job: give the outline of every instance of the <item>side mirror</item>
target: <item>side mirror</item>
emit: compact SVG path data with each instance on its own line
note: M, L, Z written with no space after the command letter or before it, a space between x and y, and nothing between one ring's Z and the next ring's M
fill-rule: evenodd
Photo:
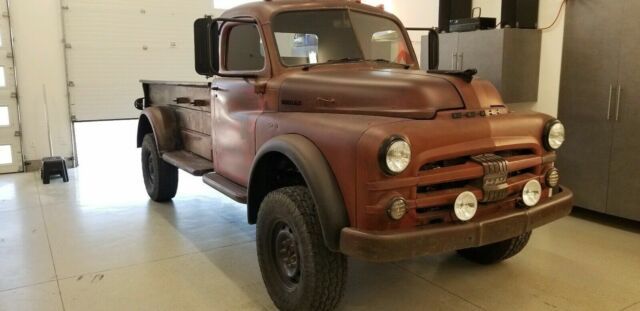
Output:
M438 69L439 65L439 39L437 31L430 29L428 35L428 43L429 47L428 54L429 58L428 59L429 64L428 65L429 70L433 70Z
M427 53L428 57L428 70L434 70L438 69L439 65L439 39L437 29L433 28L409 27L405 29L408 31L422 31L420 32L428 31L428 49ZM422 54L424 56L424 49ZM424 66L424 64L421 65Z
M210 77L216 75L219 70L219 33L218 22L207 15L206 17L197 19L194 23L194 37L195 59L195 69L198 74Z

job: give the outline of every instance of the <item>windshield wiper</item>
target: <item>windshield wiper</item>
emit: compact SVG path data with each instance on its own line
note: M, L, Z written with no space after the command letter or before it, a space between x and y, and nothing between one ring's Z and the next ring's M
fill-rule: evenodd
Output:
M395 65L401 66L405 69L409 69L411 66L412 65L397 63L398 62L393 62L389 60L380 58L378 59L369 59L365 61L368 61L373 62L390 64Z
M321 63L308 64L303 67L303 70L307 71L308 70L313 67L320 65L328 64L345 63L355 62L359 62L366 61L362 58L350 57L344 57L346 58L328 60L328 61Z

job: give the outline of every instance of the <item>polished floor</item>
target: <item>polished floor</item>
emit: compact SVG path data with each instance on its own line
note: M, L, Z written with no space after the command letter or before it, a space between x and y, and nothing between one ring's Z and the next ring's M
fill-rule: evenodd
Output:
M135 123L125 122L79 124L77 132L81 166L70 171L71 181L67 184L56 178L50 185L42 185L36 173L0 175L0 310L274 310L263 285L257 264L254 227L246 224L245 208L202 184L198 178L181 175L179 194L172 203L160 204L148 201L140 175L138 151L135 147ZM374 264L351 259L347 290L339 309L351 310L640 310L640 224L619 222L585 213L578 213L534 232L529 246L518 256L504 263L487 267L468 262L451 253L390 264Z

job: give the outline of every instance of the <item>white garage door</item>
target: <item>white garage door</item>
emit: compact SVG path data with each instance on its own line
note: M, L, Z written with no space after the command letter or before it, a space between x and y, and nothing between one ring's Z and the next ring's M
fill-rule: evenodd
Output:
M204 78L195 73L193 57L193 23L196 18L206 15L219 15L220 11L213 11L213 0L111 0L107 1L85 0L64 0L63 13L71 111L76 121L102 120L136 118L140 113L131 105L135 99L143 96L139 80L144 79L184 81L204 81Z

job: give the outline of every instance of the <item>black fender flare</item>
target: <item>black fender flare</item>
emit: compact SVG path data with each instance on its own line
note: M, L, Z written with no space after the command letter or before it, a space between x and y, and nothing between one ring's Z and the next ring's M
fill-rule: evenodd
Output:
M297 168L304 179L314 201L326 246L333 251L339 251L341 230L350 224L342 193L338 185L337 181L329 164L318 147L305 137L297 134L286 134L274 138L263 144L257 153L251 171L248 193L248 209L258 209L260 203L254 194L252 201L252 183L256 166L264 155L275 152L279 153L287 157Z
M146 107L139 118L137 136L137 147L141 147L145 134L153 133L159 153L162 153L176 150L180 148L181 142L179 131L178 119L174 112L169 107L155 106L155 107Z

